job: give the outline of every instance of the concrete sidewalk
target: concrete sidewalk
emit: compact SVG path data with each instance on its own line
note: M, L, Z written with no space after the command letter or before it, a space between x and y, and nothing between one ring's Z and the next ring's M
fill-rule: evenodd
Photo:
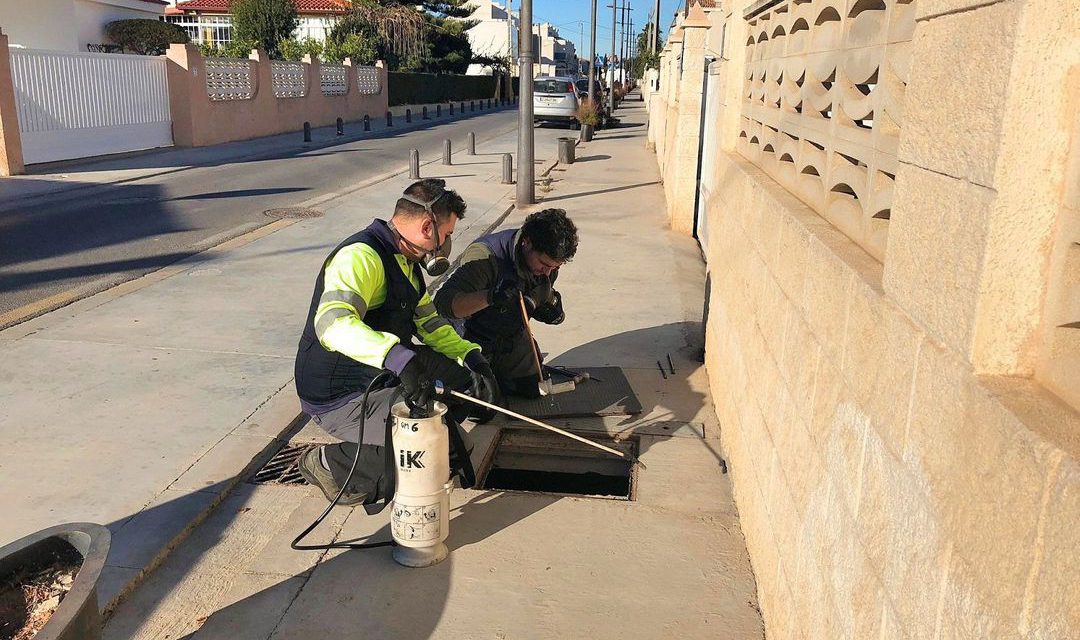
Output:
M52 524L85 520L107 524L115 535L100 593L107 604L157 562L228 491L247 466L266 452L272 452L300 413L291 382L295 349L318 267L332 246L376 217L388 217L398 196L411 180L398 173L347 195L315 203L324 217L277 221L178 263L0 332L0 433L6 446L0 452L0 507L6 515L0 525L0 541L7 542ZM456 234L460 248L498 221L509 209L513 185L500 185L501 155L516 148L513 134L484 143L476 156L455 153L453 165L427 164L422 175L444 177L469 200L469 209ZM537 149L554 153L559 130L537 130Z
M579 255L563 269L559 282L568 320L558 327L536 326L538 341L557 365L621 366L645 410L640 416L563 420L557 423L581 432L636 439L645 468L638 470L634 501L481 490L453 491L449 559L433 568L413 570L394 565L388 549L320 553L290 551L289 541L325 508L325 500L314 487L242 484L116 609L104 633L109 640L163 638L281 640L314 637L432 638L618 638L763 638L754 582L739 525L700 354L704 269L696 242L666 229L663 196L655 167L644 148L644 109L632 100L620 108L621 128L601 132L593 142L578 147L576 165L555 168L538 190L540 206L565 207L580 227ZM310 541L388 537L387 512L371 518L362 510L336 508ZM521 426L499 420L473 429L475 463L483 462L499 432ZM309 424L293 442L324 440ZM519 226L527 211L514 209L501 226ZM217 323L205 316L195 323L211 329ZM656 361L669 365L676 372L661 374Z
M435 116L434 105L429 105L429 120L422 120L421 105L404 105L390 108L394 114L392 126L387 126L384 114L370 119L370 131L364 132L362 121L345 123L344 136L337 136L335 126L312 129L312 141L305 144L301 130L277 135L198 148L182 148L170 147L97 158L90 158L27 166L27 175L0 177L0 210L27 205L39 199L70 193L79 197L92 197L96 189L108 186L200 167L211 167L227 163L280 156L330 147L355 141L398 134L451 121L456 121L502 110L516 110L516 105L496 106L493 100L491 109L480 108L463 112L456 108L453 117L445 107L440 117ZM404 110L411 107L414 115L410 124L405 121Z

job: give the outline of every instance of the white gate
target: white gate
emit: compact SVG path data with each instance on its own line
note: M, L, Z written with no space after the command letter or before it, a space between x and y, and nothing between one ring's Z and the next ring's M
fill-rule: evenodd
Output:
M715 132L719 111L719 89L718 76L710 76L710 60L706 59L703 81L703 97L701 115L699 157L694 222L694 235L698 240L707 259L708 253L708 203L713 185L716 150L718 145Z
M11 49L12 72L24 160L28 164L100 155L172 145L171 119L164 58L146 56Z

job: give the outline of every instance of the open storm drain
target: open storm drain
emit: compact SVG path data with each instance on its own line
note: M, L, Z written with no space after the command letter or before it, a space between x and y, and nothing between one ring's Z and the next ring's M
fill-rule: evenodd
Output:
M256 484L293 485L303 485L307 484L303 477L299 474L298 465L301 456L305 451L313 446L309 444L288 445L277 452L254 476L249 482Z
M481 476L480 484L483 489L587 496L607 499L634 500L636 480L633 465L626 460L550 432L515 428L502 430L489 463ZM637 456L637 442L632 440L617 441L589 434L584 437L633 456Z
M316 209L300 207L287 207L283 208L277 208L265 210L263 215L274 218L284 218L297 219L314 218L323 216L323 212Z

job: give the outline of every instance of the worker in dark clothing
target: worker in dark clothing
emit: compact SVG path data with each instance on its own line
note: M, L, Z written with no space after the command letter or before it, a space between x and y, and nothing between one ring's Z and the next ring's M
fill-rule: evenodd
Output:
M575 255L578 243L577 228L563 209L547 209L529 215L520 229L507 229L480 238L463 252L459 266L435 295L435 307L444 318L464 319L464 338L479 345L489 358L501 393L535 398L539 394L538 347L529 337L522 314L522 300L528 317L549 324L560 324L565 318L561 295L553 286L561 267Z
M338 504L372 503L386 497L384 471L385 421L397 393L412 406L430 406L436 379L447 387L492 402L497 392L494 375L479 346L462 338L446 320L438 316L423 279L421 264L428 275L439 275L449 267L450 238L458 219L463 218L467 205L455 191L446 189L444 179L427 179L412 183L398 200L391 221L377 219L365 229L346 239L328 255L318 276L295 362L295 382L302 408L321 429L344 441L311 449L299 460L300 473L332 500L343 487L359 447L357 469ZM466 417L468 408L459 404L451 409L451 467L466 468L468 457L459 444L465 438L457 422ZM389 382L370 393L363 442L357 443L362 397L371 382L383 372L390 372ZM414 335L424 344L414 344Z

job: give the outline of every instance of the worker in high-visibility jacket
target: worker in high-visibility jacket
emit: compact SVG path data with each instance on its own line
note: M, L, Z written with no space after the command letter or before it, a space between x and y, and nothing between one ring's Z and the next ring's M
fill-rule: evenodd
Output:
M560 324L565 317L561 295L554 287L560 268L575 256L578 243L577 228L564 210L551 208L530 214L519 229L507 229L481 237L462 253L459 266L435 295L435 306L443 317L464 321L464 338L480 345L489 358L502 394L535 397L539 395L538 382L542 373L536 369L541 360L539 348L526 329L526 317L550 324Z
M477 344L464 340L446 320L439 317L426 288L421 269L434 276L447 269L452 232L467 208L463 199L440 179L426 179L411 184L397 202L391 221L376 219L371 225L343 241L325 260L319 273L295 362L295 382L302 408L322 430L343 441L310 450L300 459L299 470L308 482L319 487L331 501L343 487L359 447L357 468L338 504L372 503L382 499L387 479L384 475L385 420L396 391L415 407L430 404L435 379L451 388L493 402L498 389L491 368ZM459 424L468 410L463 405L456 407L451 434L452 467L471 469ZM356 443L363 394L371 382L384 370L394 374L390 386L370 392L363 442ZM414 344L414 335L424 344Z

